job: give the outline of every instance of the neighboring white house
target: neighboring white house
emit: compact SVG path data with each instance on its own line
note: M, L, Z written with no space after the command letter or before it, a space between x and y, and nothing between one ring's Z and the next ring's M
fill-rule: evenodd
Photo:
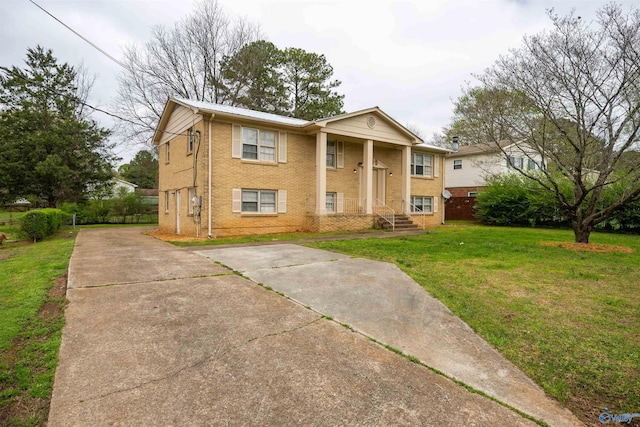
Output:
M117 197L121 188L127 189L125 190L131 193L136 191L137 185L133 183L117 178L113 178L110 184L112 185L111 190L111 197ZM101 196L94 194L95 189L92 187L90 187L86 190L90 198L95 199L108 198L110 197L104 194Z
M527 150L515 144L505 141L500 143L500 148L495 144L478 144L460 147L458 151L450 154L445 158L445 188L451 193L452 197L475 197L479 188L486 186L486 178L490 176L510 172L515 168L529 170L540 169L542 164L542 156L533 150Z
M116 178L114 178L113 181L114 185L113 186L113 195L116 197L120 190L120 188L124 188L129 192L135 192L135 191L138 186L138 185Z

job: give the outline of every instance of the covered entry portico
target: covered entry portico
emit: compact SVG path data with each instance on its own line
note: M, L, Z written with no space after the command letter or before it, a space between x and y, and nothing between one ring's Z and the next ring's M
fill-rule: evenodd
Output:
M308 212L319 218L334 214L349 215L366 215L385 218L393 217L398 214L411 215L412 163L412 150L423 141L376 107L346 115L314 122L316 144L315 197ZM335 198L335 208L331 203Z

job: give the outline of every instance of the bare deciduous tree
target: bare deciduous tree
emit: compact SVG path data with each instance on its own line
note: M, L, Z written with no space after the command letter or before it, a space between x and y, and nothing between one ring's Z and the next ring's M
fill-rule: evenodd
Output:
M496 63L478 78L487 92L514 94L524 104L518 108L498 101L485 111L476 109L469 123L484 124L484 135L495 143L505 138L522 147L525 153L531 146L551 167L536 173L523 169L518 172L536 181L553 194L563 214L572 221L576 242L587 242L594 226L605 220L617 210L640 197L640 161L627 163L621 172L620 165L625 153L637 149L640 144L640 11L636 9L626 10L612 3L599 10L596 21L589 24L573 13L561 18L551 10L552 30L524 38L523 46L498 59ZM603 192L614 186L625 189L604 204Z
M260 38L260 27L243 19L230 19L224 12L216 0L201 0L196 6L195 10L172 28L158 26L153 29L151 40L143 46L132 45L125 49L124 58L126 69L119 77L120 85L116 105L118 112L132 122L123 129L126 137L133 142L148 143L168 97L180 97L209 102L225 103L225 92L220 68L223 57L233 55L243 46Z

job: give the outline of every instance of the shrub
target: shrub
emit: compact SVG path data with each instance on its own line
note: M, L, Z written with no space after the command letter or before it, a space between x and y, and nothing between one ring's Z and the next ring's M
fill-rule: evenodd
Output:
M507 174L489 178L487 187L479 191L477 198L477 217L483 222L494 225L532 226L540 225L553 226L566 225L566 222L560 214L553 194L544 188L537 182L515 174Z
M47 214L39 210L35 210L29 212L22 217L21 224L21 228L34 242L47 236L49 225Z
M21 228L34 242L54 234L59 230L65 217L64 212L58 209L44 209L31 211L24 215L21 221Z

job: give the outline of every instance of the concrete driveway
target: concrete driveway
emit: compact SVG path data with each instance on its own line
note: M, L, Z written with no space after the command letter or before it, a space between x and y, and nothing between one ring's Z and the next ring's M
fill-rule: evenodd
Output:
M264 288L199 255L144 236L137 228L81 230L69 267L68 303L49 417L49 426L115 426L304 425L423 425L440 426L456 424L478 426L511 425L516 426L535 425L511 410L380 346L309 309ZM290 273L292 267L273 269L270 264L260 271ZM263 249L261 254L279 259L276 249ZM217 254L205 252L218 259L228 250L218 250ZM297 249L286 245L284 251ZM254 251L253 258L263 258Z
M331 317L384 344L390 345L434 368L523 412L554 426L581 425L580 421L569 411L545 395L544 391L442 304L396 266L392 264L350 257L326 251L287 244L282 245L252 246L203 250L197 252L238 271L254 281L265 285L320 313Z

